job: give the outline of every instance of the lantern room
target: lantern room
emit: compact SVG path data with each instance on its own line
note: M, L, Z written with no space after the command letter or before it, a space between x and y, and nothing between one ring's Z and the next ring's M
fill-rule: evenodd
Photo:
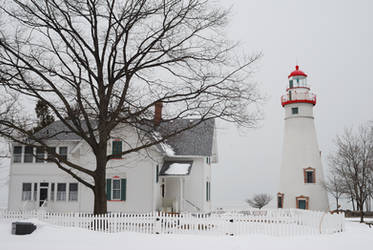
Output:
M306 75L303 71L299 70L299 66L297 64L293 73L292 71L288 77L289 81L289 89L296 88L309 88L307 84L307 73Z
M316 103L316 97L317 96L312 93L310 93L310 88L308 84L307 83L307 74L300 70L298 65L296 65L295 70L290 73L288 77L289 84L286 90L287 93L281 97L281 102L283 107L288 104L297 103L309 103L315 105Z

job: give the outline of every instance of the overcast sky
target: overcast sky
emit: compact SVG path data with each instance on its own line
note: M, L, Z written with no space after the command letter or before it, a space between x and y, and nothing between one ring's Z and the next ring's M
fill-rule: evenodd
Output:
M297 60L301 70L308 74L308 82L311 86L311 91L317 95L317 104L314 110L316 128L319 144L323 157L324 173L328 167L326 157L333 149L335 135L343 132L344 128L358 125L373 119L373 83L371 73L373 69L373 1L321 0L219 0L225 6L232 6L231 21L227 31L230 38L241 42L241 46L247 53L261 51L264 55L257 65L254 80L258 82L261 91L269 97L263 109L265 117L258 129L246 131L244 137L235 130L224 125L218 134L220 162L214 170L212 200L218 204L227 201L241 201L255 193L266 192L277 193L282 146L284 119L283 109L280 104L280 96L284 94L288 75L294 68Z
M218 132L219 162L213 172L212 200L217 204L237 201L241 201L255 193L264 192L276 193L279 180L283 126L283 109L280 104L280 96L284 94L288 75L294 68L297 60L301 69L309 75L308 80L313 92L317 94L318 102L315 108L315 120L320 148L323 153L324 170L328 167L325 158L333 149L333 140L338 133L342 133L345 127L356 126L369 120L373 120L373 84L371 75L373 63L373 14L373 0L357 0L351 1L333 0L219 0L224 7L232 7L231 19L227 31L228 38L241 42L242 49L248 53L263 52L263 56L255 68L257 72L253 77L263 94L269 97L263 109L265 117L258 129L238 132L235 128L220 124ZM5 197L4 185L0 185L0 200Z

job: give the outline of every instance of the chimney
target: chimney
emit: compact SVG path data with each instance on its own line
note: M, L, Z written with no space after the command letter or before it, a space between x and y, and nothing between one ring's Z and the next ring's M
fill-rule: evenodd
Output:
M154 122L154 126L158 126L160 123L162 119L162 111L163 103L160 101L159 101L155 103L155 107Z

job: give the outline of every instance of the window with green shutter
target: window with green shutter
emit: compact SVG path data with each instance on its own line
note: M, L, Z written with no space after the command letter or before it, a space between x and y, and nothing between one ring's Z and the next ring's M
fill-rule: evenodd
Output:
M126 188L127 184L126 179L120 179L116 177L113 179L106 179L106 190L107 200L110 201L125 201L126 199Z
M122 154L122 141L118 140L116 140L112 142L112 154L115 159L119 159L122 158L121 152Z

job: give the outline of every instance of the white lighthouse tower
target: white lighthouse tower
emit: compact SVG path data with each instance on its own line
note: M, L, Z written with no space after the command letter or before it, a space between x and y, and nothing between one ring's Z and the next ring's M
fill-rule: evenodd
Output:
M280 188L277 197L277 203L279 208L294 208L324 211L329 210L329 206L327 194L321 184L324 179L323 169L321 162L321 153L319 149L314 122L313 108L316 104L316 96L310 92L310 88L307 84L307 75L297 67L288 77L289 82L286 91L287 92L281 99L281 103L285 110L285 122L282 159L280 177Z

